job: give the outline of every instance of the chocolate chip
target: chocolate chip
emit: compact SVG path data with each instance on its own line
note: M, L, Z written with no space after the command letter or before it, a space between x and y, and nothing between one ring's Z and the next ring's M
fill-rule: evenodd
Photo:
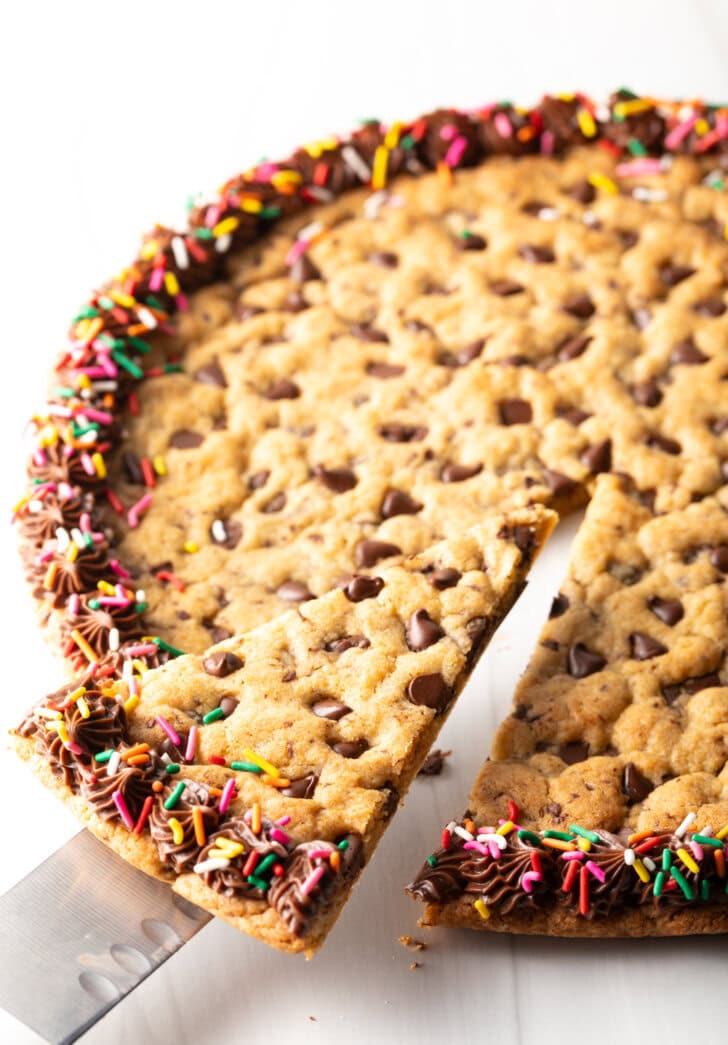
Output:
M300 254L290 267L290 275L291 279L300 284L313 280L318 280L322 278L321 272L306 254Z
M543 477L546 484L556 497L565 496L574 492L577 488L577 484L574 480L560 472L545 468L543 470Z
M675 263L669 262L660 267L659 272L660 277L665 285L671 289L694 274L695 270L688 266L682 265Z
M384 586L383 578L358 575L351 578L343 590L348 600L355 603L363 601L367 599L376 597Z
M506 297L521 293L524 289L522 285L514 281L507 279L495 280L490 285L490 289L495 295Z
M392 422L380 426L378 430L380 436L390 442L404 443L416 441L421 441L427 434L427 428L423 426L415 426Z
M630 647L630 654L632 658L641 661L650 659L667 653L667 648L660 642L647 634L640 632L633 632L628 636Z
M656 596L651 596L647 598L647 605L651 612L660 620L669 626L673 626L679 622L684 616L684 610L682 604L679 599L666 599Z
M292 580L287 580L280 585L276 591L277 596L284 601L297 603L307 601L314 597L305 584Z
M250 475L247 482L248 488L252 491L260 488L264 486L270 476L270 470L265 469Z
M586 760L589 756L589 747L587 743L582 741L571 741L563 744L558 748L557 755L568 765L572 765Z
M439 776L444 768L445 760L453 753L450 751L444 751L440 749L432 749L428 754L417 775L420 776Z
M456 586L462 576L460 572L452 568L440 568L430 573L428 578L431 585L438 590L445 590L450 588Z
M581 356L593 339L590 335L576 335L568 338L559 345L557 353L557 358L559 362L563 362L570 361Z
M612 459L612 444L611 439L607 439L586 449L580 456L580 460L592 475L610 471Z
M216 520L211 529L211 537L213 542L230 550L234 549L240 541L243 531L242 523L232 519L227 520Z
M215 644L232 637L234 633L231 629L221 626L202 622L208 631L209 631L212 643Z
M356 544L354 551L354 559L357 566L370 569L383 559L402 554L400 547L392 543L370 539L363 539Z
M225 696L220 701L218 706L223 712L223 718L227 718L233 714L239 703L238 699L229 696Z
M631 250L639 241L639 236L637 232L633 230L617 230L617 235L619 236L624 252Z
M339 468L327 469L322 466L316 466L314 472L317 478L330 490L335 493L341 493L346 492L354 488L357 484L357 478L355 474L351 469L345 468Z
M544 246L528 244L524 244L519 247L519 254L525 260L532 263L545 264L551 263L555 261L555 256L553 252L550 248Z
M235 309L235 317L238 321L243 322L257 315L262 314L264 310L262 308L250 305L239 303Z
M275 401L293 399L300 397L300 389L296 383L287 378L280 378L270 384L263 394L265 398Z
M642 577L642 570L633 564L610 560L607 566L607 572L613 577L626 586L631 586L637 583Z
M673 705L682 693L692 696L706 688L717 687L722 685L720 678L716 673L711 673L703 676L687 678L677 683L662 686L662 693L668 705Z
M172 434L169 440L169 447L179 449L190 449L199 447L205 439L204 435L189 429L179 429Z
M416 333L426 332L433 335L433 330L428 324L416 319L410 319L405 322L405 329L411 332Z
M209 364L198 369L194 375L195 380L201 383L221 388L228 387L224 371L216 359Z
M564 594L560 592L553 598L549 614L549 619L557 618L564 614L570 607L570 599Z
M442 469L440 476L441 480L446 483L453 483L467 480L479 474L482 470L482 464L466 465L452 463L448 463Z
M717 297L713 297L701 301L693 305L693 311L699 315L711 318L716 318L724 314L726 310L726 305L722 299Z
M369 362L366 367L366 373L370 376L385 380L401 376L405 371L405 367L401 365L390 364L382 362Z
M395 253L387 251L377 251L369 254L368 261L373 264L392 269L398 267L398 257Z
M124 453L122 457L122 463L125 476L130 483L138 485L145 485L145 479L140 460L137 455L129 451Z
M578 182L573 186L566 190L568 194L577 201L585 205L591 204L596 197L596 192L595 187L587 180L585 179Z
M464 251L481 251L487 249L487 242L485 238L475 233L469 232L462 235L459 242L460 249Z
M412 497L405 491L393 488L388 491L385 496L382 504L381 513L383 519L388 519L395 516L405 514L416 514L422 509L423 505Z
M688 337L674 346L670 356L670 363L673 365L697 365L707 362L709 357L704 354L696 345L692 337Z
M330 744L331 749L342 757L354 759L358 758L369 748L369 744L364 738L352 741L340 741Z
M576 407L559 407L557 410L557 415L575 427L577 427L592 415Z
M629 803L634 804L642 802L654 789L652 782L639 771L633 762L630 762L625 766L622 786Z
M452 695L450 690L441 674L433 673L415 677L410 682L407 690L408 698L413 704L430 708L441 713L447 707Z
M606 665L606 659L600 655L590 650L583 643L576 643L569 648L567 660L567 668L570 675L577 679L586 677L603 669Z
M568 298L563 305L563 310L576 318L587 320L596 312L594 304L588 294L584 293L577 293Z
M289 312L296 313L304 310L309 307L307 301L299 291L293 291L287 295L284 302L284 310Z
M322 697L311 705L311 711L317 716L328 720L337 721L350 713L352 709L342 702L331 697Z
M509 398L499 402L498 407L501 424L510 426L511 425L528 423L532 420L533 412L530 403L525 400L518 398Z
M657 380L653 378L632 387L632 396L637 404L646 407L656 407L662 400L663 396L657 384Z
M654 433L646 437L645 444L650 447L664 452L671 455L678 455L681 451L681 445L677 441L658 433Z
M338 655L352 648L366 649L370 647L370 640L364 636L360 635L353 635L351 636L345 636L331 641L325 644L324 649L328 652Z
M464 367L480 356L485 345L485 338L479 338L455 352L445 351L439 354L436 361L440 365L455 368Z
M549 209L549 204L540 200L532 200L527 202L522 206L521 210L530 216L534 217L538 217L543 209Z
M406 640L409 649L416 652L422 651L437 642L444 634L443 630L429 615L425 609L419 609L412 614L406 626Z
M276 513L285 507L287 500L286 494L282 491L279 491L264 505L260 508L262 512L268 514Z
M218 651L206 657L203 661L203 667L206 673L215 677L221 678L227 676L243 667L244 661L237 655L231 651Z
M728 544L721 544L712 549L709 556L709 560L712 566L724 573L728 573Z
M368 342L379 343L389 343L389 336L384 332L369 325L361 324L353 324L351 327L351 333L357 338Z
M287 797L301 799L308 799L312 798L318 781L318 776L313 773L291 781L290 785L286 788L281 790L281 794Z

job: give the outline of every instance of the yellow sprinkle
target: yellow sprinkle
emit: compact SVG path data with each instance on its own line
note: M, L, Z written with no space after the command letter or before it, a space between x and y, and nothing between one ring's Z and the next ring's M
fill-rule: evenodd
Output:
M189 540L185 541L183 547L185 551L191 554L196 553L199 549L199 545L194 541Z
M132 660L132 664L135 669L140 675L148 672L149 668L140 658L135 658Z
M592 844L590 840L585 838L579 837L576 844L580 850L586 853L591 852Z
M184 839L184 832L181 824L176 818L172 817L167 821L172 832L174 845L180 845Z
M474 902L473 906L480 916L482 920L487 921L490 917L490 912L486 904L482 899L479 899Z
M75 702L79 700L79 698L83 697L86 692L86 686L80 686L67 697L68 702Z
M615 116L620 118L624 117L648 110L654 107L653 101L647 98L628 100L616 103L613 110Z
M684 848L678 848L677 854L684 865L692 872L698 874L700 870L699 866L689 852Z
M580 108L577 113L577 121L582 132L585 137L590 138L594 137L597 132L596 124L592 115L586 108Z
M143 244L140 251L140 257L145 260L147 260L155 256L159 251L159 245L157 241L152 239Z
M218 238L230 234L238 228L239 220L237 217L231 215L223 219L213 227L213 237Z
M75 542L71 542L68 547L66 553L66 560L71 563L75 562L78 556L79 552L79 548Z
M77 701L77 706L81 714L82 718L87 719L90 717L90 710L86 701L85 697L80 696Z
M702 118L697 120L694 128L697 134L702 136L709 132L710 126L705 119Z
M618 187L612 179L599 172L593 172L588 176L588 180L594 187L603 191L608 194L614 195L618 194Z
M635 859L633 867L638 876L643 883L648 883L650 879L649 873L640 859Z
M77 629L73 629L70 636L72 638L76 645L90 663L98 663L98 657L81 633Z
M100 479L104 479L106 477L107 473L105 462L102 454L97 451L90 456L97 475Z
M163 459L159 454L153 458L152 462L155 473L159 476L165 476L167 473L166 465Z
M107 595L114 596L115 592L114 586L110 583L101 579L97 584L97 589Z
M136 708L139 703L140 699L139 694L134 694L125 701L123 705L125 712L128 714Z
M70 740L67 729L65 723L62 721L58 723L57 728L58 735L64 744L69 742Z
M496 834L505 836L509 834L513 830L515 825L512 820L508 820L497 829Z
M269 762L250 749L244 748L242 752L245 760L252 762L260 767L265 772L274 777L278 777L281 775L279 770Z
M17 514L31 499L31 495L24 495L12 508L12 514Z
M243 212L256 214L260 212L263 208L262 202L258 199L248 197L240 199L240 208Z
M225 858L232 859L240 855L244 852L244 848L242 844L233 842L229 840L220 838L216 841L216 845L221 851L221 853Z
M81 374L77 376L76 385L77 389L89 389L91 386L91 382L90 377L86 374Z
M304 150L313 158L319 158L323 152L335 149L339 144L336 138L329 138L317 141L304 146Z
M165 289L170 296L175 297L179 294L180 290L179 282L175 273L171 271L165 272L164 281Z
M302 181L302 176L299 172L291 170L281 170L273 174L271 178L271 182L275 188L279 189L287 186L300 184Z
M728 837L728 824L726 824L715 836L716 839L721 841Z
M35 713L49 720L61 720L62 718L61 712L48 708L43 707L38 709Z
M728 239L728 221L724 227L723 234L725 239Z
M38 434L39 444L45 447L56 445L59 437L58 429L53 425L47 425L42 428Z
M50 562L48 566L43 583L43 588L47 591L52 591L54 587L58 570L58 564L55 562Z
M128 294L126 294L120 291L113 291L108 294L114 302L124 308L130 309L136 305L136 301L134 297ZM157 253L156 248L153 253Z
M396 148L399 143L402 126L401 122L395 122L387 131L384 138L384 146L390 150Z
M379 145L375 151L372 169L371 188L374 190L382 190L386 184L387 178L387 169L389 150L383 146Z

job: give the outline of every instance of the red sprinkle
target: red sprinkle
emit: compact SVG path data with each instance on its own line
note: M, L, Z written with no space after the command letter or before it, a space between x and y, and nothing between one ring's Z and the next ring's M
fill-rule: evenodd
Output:
M150 795L146 797L138 818L133 829L133 833L140 835L143 829L151 812L154 800L153 797Z
M635 852L641 854L648 852L660 844L660 839L656 837L653 837L646 840L634 849Z
M160 571L155 575L159 581L170 583L178 592L185 592L185 585L175 574L169 571Z
M573 887L579 869L579 865L578 861L570 861L561 889L565 893L569 893Z
M154 488L156 485L156 477L150 460L143 456L140 460L140 466L145 484L149 488Z
M243 875L251 875L253 872L260 858L260 853L256 850L251 850L251 851L243 867Z
M441 843L441 847L445 850L450 849L451 839L451 832L446 828L442 831Z
M220 756L214 755L210 755L208 761L214 764L223 766L227 765L225 759Z
M137 416L140 414L140 409L136 392L132 391L128 394L127 402L129 411L132 415Z
M582 916L586 916L589 912L589 871L588 866L584 865L580 867L579 876L580 876L579 887L579 912Z
M531 853L530 859L533 870L535 873L542 875L543 871L542 870L541 858L539 853L535 851Z
M282 865L277 863L273 865L272 871L274 875L278 877L282 877L285 873Z
M520 811L516 803L512 799L508 799L508 819L512 821L513 823L517 823L519 819L519 815Z

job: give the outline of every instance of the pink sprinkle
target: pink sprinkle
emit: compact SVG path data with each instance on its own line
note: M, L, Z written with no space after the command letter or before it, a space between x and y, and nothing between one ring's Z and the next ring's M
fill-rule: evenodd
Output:
M163 266L155 266L149 280L149 287L154 292L159 291L163 285L165 272Z
M498 134L503 138L511 138L513 135L513 128L511 122L505 113L500 112L495 115L493 122Z
M274 822L280 826L285 826L290 823L291 819L290 815L285 815Z
M198 726L192 726L189 733L187 746L185 753L185 760L190 761L194 760L196 751L198 732Z
M89 513L85 512L80 515L79 527L83 533L89 533L91 530L91 522Z
M728 119L722 117L717 120L716 125L713 130L704 135L695 145L695 152L700 153L705 152L728 135Z
M500 860L501 851L498 845L494 842L489 842L488 847L490 854L493 860Z
M445 141L451 141L457 136L457 127L452 124L447 124L442 127L440 133L441 139Z
M231 777L226 783L219 801L218 811L221 815L225 813L231 801L233 792L235 789L236 781L234 777Z
M309 851L308 856L312 859L328 859L334 850L328 849L318 849ZM272 831L271 836L272 838Z
M77 368L78 372L79 373L89 377L91 379L101 379L108 376L107 370L100 366L93 366L91 367L81 367Z
M45 563L51 560L56 552L51 548L38 555L38 563Z
M189 306L187 297L181 292L176 296L175 301L176 307L179 312L184 312L188 310Z
M522 875L521 881L521 885L525 892L530 894L532 892L534 883L542 880L542 876L539 872L533 871L528 871Z
M476 850L482 855L486 856L490 853L488 847L482 843L481 843L474 840L466 842L463 848L466 850Z
M139 524L139 515L147 510L152 500L152 495L148 493L142 496L127 512L127 520L131 528L136 528Z
M274 174L278 172L278 164L271 162L266 162L259 165L256 170L256 177L268 182Z
M584 851L573 851L571 852L566 852L562 853L562 859L568 861L580 861L584 859Z
M74 593L68 598L67 608L69 615L74 616L78 614L80 606L80 599L78 593Z
M600 883L605 883L606 877L604 870L591 860L587 860L585 866L588 870Z
M109 349L103 343L99 346L93 346L97 348L97 356L99 365L103 372L103 376L112 378L116 378L119 373L115 364L106 353Z
M542 155L552 155L555 147L555 138L553 132L546 130L541 134L541 141L540 150Z
M95 409L87 408L84 412L86 416L89 420L108 425L113 422L113 415L107 412Z
M37 466L41 466L47 463L47 458L45 452L42 448L37 448L33 453L32 457L34 462Z
M100 605L120 608L129 606L130 600L126 598L113 597L109 596L99 596L96 600Z
M283 831L276 827L270 830L269 834L272 839L287 847L290 842L290 837Z
M112 793L112 798L126 827L131 831L134 827L134 821L132 817L122 794L118 789Z
M74 496L72 487L64 481L58 484L58 493L60 498L65 501L70 499Z
M160 727L165 733L175 747L180 747L181 743L180 737L168 721L160 715L159 715L154 719Z
M153 654L157 651L158 647L152 643L144 643L132 646L131 646L123 651L124 656L130 658L141 657ZM195 729L198 727L193 727L191 728Z
M290 268L294 263L295 261L305 253L309 245L309 240L301 239L294 242L285 257L285 262Z
M74 742L69 740L64 746L69 750L75 754L79 755L83 754L83 749L79 745Z
M138 682L136 676L132 675L128 680L128 684L129 692L130 696L135 696L139 691L139 687Z
M310 894L322 878L325 872L325 867L320 865L314 869L304 881L301 886L301 893L305 896Z
M695 858L698 862L702 861L704 857L704 851L702 846L698 843L691 839L689 846Z
M207 210L205 216L205 226L212 229L218 222L221 208L219 204L212 204Z
M675 149L687 136L696 124L698 117L697 113L693 115L671 130L664 140L665 147L669 150Z
M461 160L467 147L467 139L463 136L459 136L453 140L447 151L444 160L445 164L450 167L456 167Z
M131 576L128 570L121 566L121 565L117 559L111 559L109 565L113 572L118 576L122 577L126 579Z
M657 175L662 173L662 165L659 159L644 157L639 159L618 164L616 167L616 175L620 177Z

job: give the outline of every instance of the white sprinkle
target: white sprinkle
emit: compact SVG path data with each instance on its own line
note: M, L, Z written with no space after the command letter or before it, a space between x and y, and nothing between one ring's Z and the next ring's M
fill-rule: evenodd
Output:
M232 235L226 234L219 237L215 240L215 250L219 253L224 253L228 251L232 244Z
M363 182L369 182L371 178L371 173L369 168L360 155L351 145L347 145L342 148L341 153L342 158L347 165L357 176Z
M696 813L690 812L684 819L675 832L675 836L678 838L682 838L693 824L696 819Z
M108 642L110 651L117 651L119 647L120 641L119 630L116 628L112 628L109 633Z
M138 603L142 603L146 601L146 594L144 589L138 589L135 593L135 601Z
M158 324L156 319L149 309L142 307L137 309L137 314L139 319L147 329L152 329L156 328Z
M109 759L107 766L107 776L111 777L117 773L120 762L120 755L118 751L114 751Z
M220 857L206 860L194 865L193 869L195 873L202 874L227 868L230 864L230 859Z
M643 859L643 863L646 868L650 873L654 873L657 869L654 861L646 855Z
M29 501L27 506L29 514L34 514L38 513L42 510L43 506L43 501L36 499Z
M326 227L320 222L312 222L297 233L297 240L308 242L323 233Z
M705 837L712 837L714 832L711 826L706 826L706 827L697 832Z
M634 851L630 848L624 850L624 862L629 866L633 866L635 862L636 856Z
M306 193L320 202L330 202L335 198L334 194L331 190L318 186L307 186Z
M488 843L495 843L500 850L505 850L507 846L507 841L505 836L493 833L480 833L477 837L477 842Z
M165 752L160 755L161 761L167 765L172 764L172 760L170 756Z
M80 552L81 551L85 550L86 546L82 532L79 528L76 527L71 530L71 537L78 548Z
M122 677L126 682L133 676L134 668L131 659L125 659L123 663L122 672Z
M634 198L642 202L662 202L668 199L668 194L666 190L650 188L643 186L637 186L631 191Z
M214 540L218 543L223 543L227 538L227 534L223 520L217 519L213 523L211 529L211 533Z
M547 207L539 209L538 218L543 221L556 221L560 215L558 208Z
M189 261L188 252L184 240L180 237L174 237L171 242L171 248L177 267L182 270L189 268Z
M672 155L665 153L660 158L660 162L661 166L664 171L669 171L672 167L674 162L674 158Z
M81 436L77 438L77 442L78 442L85 446L94 446L97 438L97 434L95 430L90 430Z
M585 225L589 226L593 226L597 224L599 220L597 216L591 211L585 211L582 216L582 220Z
M468 831L464 828L458 825L453 828L453 832L462 838L467 841L474 841L474 835Z
M117 381L110 380L106 381L93 381L93 392L116 391L118 385Z
M381 190L369 196L365 201L363 207L364 213L367 220L375 220L383 206L388 202L388 194L385 190Z
M452 833L457 825L456 821L451 820L447 825L446 830L447 830Z

